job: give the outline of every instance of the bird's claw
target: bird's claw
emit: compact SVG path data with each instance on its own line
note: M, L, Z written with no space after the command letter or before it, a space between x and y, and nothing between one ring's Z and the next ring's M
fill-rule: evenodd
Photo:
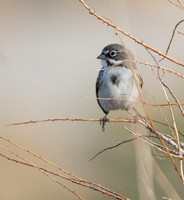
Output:
M105 130L106 122L110 123L109 122L109 118L108 120L105 116L104 118L101 118L100 121L100 125L102 125L102 129L104 133Z

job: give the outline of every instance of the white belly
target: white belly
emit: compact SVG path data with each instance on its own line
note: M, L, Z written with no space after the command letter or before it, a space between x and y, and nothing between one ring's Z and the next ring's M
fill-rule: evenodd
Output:
M105 70L104 70L100 87L98 91L98 97L101 98L116 98L112 100L99 100L100 104L107 113L111 110L117 110L119 109L126 110L130 109L133 105L131 101L137 101L138 95L138 93L136 85L132 75L132 71L131 70L124 67L117 67ZM117 77L117 81L116 83L114 82L113 84L112 77Z

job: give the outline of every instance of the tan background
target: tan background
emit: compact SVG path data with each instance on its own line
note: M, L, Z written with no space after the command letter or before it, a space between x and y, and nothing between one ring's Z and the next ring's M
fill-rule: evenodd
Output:
M102 133L99 123L77 122L61 122L4 127L8 123L53 118L100 118L104 115L96 103L95 94L95 83L100 63L96 58L105 45L116 42L120 42L113 29L103 24L85 10L77 0L51 0L0 0L0 95L0 115L1 135L6 137L42 156L81 177L103 185L119 193L136 200L138 190L136 176L136 170L133 144L129 143L114 150L105 153L91 162L87 162L92 156L105 147L110 146L131 137L124 128L124 124L108 124L106 132ZM153 0L100 0L87 1L92 9L104 16L108 17L116 24L139 39L163 52L165 51L175 24L183 18L183 11L175 7L167 1ZM38 171L0 158L0 200L38 200L56 200L63 199L67 200L76 199L73 195L53 182ZM163 95L149 67L139 65L138 67L144 81L143 94L146 101L153 102L151 94L161 103L165 102ZM184 191L179 178L168 159L158 160L162 169L182 198L184 198ZM154 62L144 48L139 46L129 39L122 36L126 46L131 49L137 60L143 60L149 62ZM184 36L177 34L169 54L184 63L183 50ZM167 73L165 79L182 102L183 100L183 84L181 79ZM66 184L89 200L98 199L110 199L105 196L71 184ZM162 64L182 73L184 69L164 60ZM162 198L165 194L156 183L155 189L158 199ZM181 130L183 125L178 111L177 118L178 126ZM126 116L128 113L113 113L108 117ZM157 109L150 109L154 118L159 119ZM10 149L15 150L15 148L2 141L3 145L10 146ZM95 97L91 99L83 98L85 96ZM182 25L179 30L184 32Z

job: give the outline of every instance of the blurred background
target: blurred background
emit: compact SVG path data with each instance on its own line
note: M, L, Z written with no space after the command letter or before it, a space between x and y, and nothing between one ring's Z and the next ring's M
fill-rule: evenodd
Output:
M89 159L101 150L133 136L125 130L123 123L109 123L104 134L101 129L99 123L83 122L54 122L16 126L3 126L11 123L54 118L100 118L104 116L95 99L95 85L98 71L101 67L100 62L96 58L108 43L122 43L113 29L103 24L93 16L82 6L78 0L0 0L0 96L0 129L1 135L34 152L80 177L105 186L131 199L138 199L138 186L134 147L133 143L129 143L112 150L106 152L89 163ZM94 10L102 16L109 18L119 27L158 50L165 52L176 23L182 19L184 11L176 7L168 1L153 0L92 0L86 2ZM31 200L56 200L63 199L67 200L76 199L72 194L52 181L35 169L13 163L0 157L0 200L20 200L24 199ZM152 96L161 104L166 102L162 91L149 66L137 65L144 81L143 88L143 96L146 102L154 103ZM184 192L181 181L169 159L165 158L159 159L155 156L155 159L181 198L184 199ZM145 49L126 37L122 36L125 45L133 52L135 59L153 63L152 59ZM184 36L177 33L168 55L184 63L183 50ZM164 79L175 93L179 100L183 102L183 91L184 87L181 79L171 74L166 73ZM111 198L89 190L63 181L66 185L80 193L86 199L91 200L95 199L99 200ZM183 68L165 60L160 64L183 74ZM155 180L155 193L158 200L167 195ZM180 112L175 108L178 129L183 130L183 123ZM158 109L149 108L152 117L158 120L162 120L162 116L158 113ZM112 112L108 117L127 117L127 112ZM1 143L13 150L18 150L2 140ZM25 153L19 152L24 156L34 160ZM177 29L184 32L182 25ZM168 130L160 127L163 132ZM93 98L85 98L86 95ZM161 58L156 55L157 60Z

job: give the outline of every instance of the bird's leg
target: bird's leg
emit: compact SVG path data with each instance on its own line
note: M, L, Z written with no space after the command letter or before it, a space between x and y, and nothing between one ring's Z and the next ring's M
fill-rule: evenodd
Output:
M103 133L105 130L106 122L109 122L109 120L106 116L108 115L106 113L105 117L100 119L100 125L102 125L102 127Z

